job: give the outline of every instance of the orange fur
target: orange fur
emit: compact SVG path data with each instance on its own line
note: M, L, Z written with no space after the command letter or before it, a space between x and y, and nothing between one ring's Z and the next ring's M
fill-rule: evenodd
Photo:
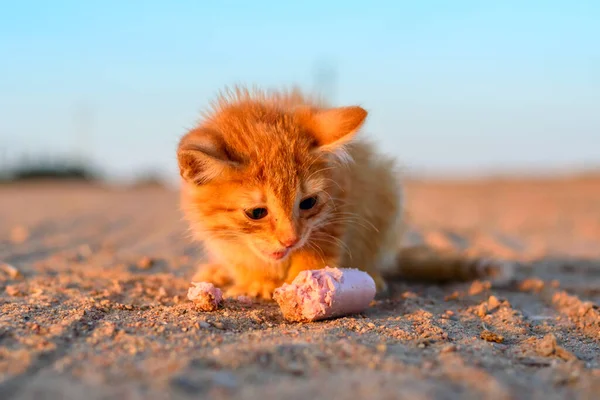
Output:
M177 153L182 181L181 201L183 210L197 239L203 242L209 262L202 267L194 279L212 282L226 288L228 295L250 295L270 299L275 288L294 279L299 271L328 266L361 268L372 276L380 293L386 289L384 276L400 273L407 277L435 276L460 275L474 276L480 272L454 256L424 257L422 253L399 252L403 229L402 188L394 160L380 154L370 142L357 135L368 113L361 106L332 108L304 96L298 91L268 93L237 88L221 95L202 123L181 138Z

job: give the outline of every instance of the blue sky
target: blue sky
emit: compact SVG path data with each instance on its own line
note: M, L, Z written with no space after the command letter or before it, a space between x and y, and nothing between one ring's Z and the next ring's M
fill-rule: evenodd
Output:
M176 176L174 153L178 138L196 121L202 108L225 85L241 83L275 86L297 84L309 89L315 86L315 68L329 64L336 72L333 100L338 104L360 104L370 112L366 133L375 137L386 151L398 156L409 169L474 173L495 169L584 167L600 163L600 1L370 1L186 1L0 1L0 156L11 161L24 152L36 157L74 151L83 147L95 163L114 176L127 176L146 168L157 169L171 177Z

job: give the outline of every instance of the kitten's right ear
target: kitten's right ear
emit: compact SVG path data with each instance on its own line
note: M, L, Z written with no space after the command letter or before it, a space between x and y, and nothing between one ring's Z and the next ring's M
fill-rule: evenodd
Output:
M199 128L189 132L181 140L178 147L177 154L178 163L181 177L185 180L200 185L209 182L223 173L230 167L237 164L230 157L222 137L216 132L209 129Z

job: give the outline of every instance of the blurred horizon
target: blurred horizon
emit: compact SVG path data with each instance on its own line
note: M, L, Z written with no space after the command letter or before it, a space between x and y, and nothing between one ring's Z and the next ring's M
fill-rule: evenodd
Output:
M223 1L219 3L180 1L81 2L58 0L52 3L39 1L3 2L0 14L0 53L6 55L0 65L0 169L5 170L25 161L61 160L88 163L109 179L127 179L152 173L170 181L177 180L175 149L179 137L199 119L200 113L223 87L240 83L268 88L298 85L307 90L320 92L337 105L362 104L370 113L364 133L374 138L386 152L393 154L410 171L441 175L467 175L571 171L600 169L600 13L600 3L591 1L532 1L528 2L430 1L415 3L337 1L296 3Z

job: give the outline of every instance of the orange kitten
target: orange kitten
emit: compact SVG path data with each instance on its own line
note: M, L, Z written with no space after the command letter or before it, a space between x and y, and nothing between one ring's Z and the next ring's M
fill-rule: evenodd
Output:
M357 135L368 113L359 106L331 108L305 97L297 91L269 93L237 89L222 95L202 123L181 139L177 153L182 183L181 199L183 210L197 239L203 242L209 262L202 266L194 280L211 282L226 289L229 296L248 295L270 299L274 289L293 280L299 271L327 266L360 268L373 276L380 294L386 287L384 276L397 275L435 280L475 277L482 273L475 260L467 260L452 254L437 254L428 249L413 248L400 252L403 229L403 199L401 183L393 160L379 153L369 141Z

